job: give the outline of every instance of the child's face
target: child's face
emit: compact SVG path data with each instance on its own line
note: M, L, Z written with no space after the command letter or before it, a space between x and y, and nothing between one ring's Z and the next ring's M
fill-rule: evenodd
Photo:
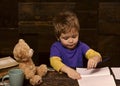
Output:
M69 32L64 34L65 33L61 33L60 37L59 38L59 39L63 45L65 47L69 49L71 49L75 48L76 44L77 45L79 37L79 33L77 31L73 30Z

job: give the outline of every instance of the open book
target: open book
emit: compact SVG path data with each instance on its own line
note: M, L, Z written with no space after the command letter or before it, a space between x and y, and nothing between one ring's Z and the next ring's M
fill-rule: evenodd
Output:
M80 73L82 78L78 80L79 86L116 86L113 76L110 74L110 71L108 67L105 67L101 68L90 69L84 68L79 68L75 69L78 70L76 71Z

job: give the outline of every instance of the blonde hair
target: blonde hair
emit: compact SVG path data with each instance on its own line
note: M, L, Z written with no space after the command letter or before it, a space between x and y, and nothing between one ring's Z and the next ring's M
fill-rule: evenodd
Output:
M53 24L56 37L59 38L61 34L61 33L65 33L69 32L73 29L74 29L79 32L80 28L79 22L77 17L76 14L70 11L64 11L58 14L58 15L53 18Z

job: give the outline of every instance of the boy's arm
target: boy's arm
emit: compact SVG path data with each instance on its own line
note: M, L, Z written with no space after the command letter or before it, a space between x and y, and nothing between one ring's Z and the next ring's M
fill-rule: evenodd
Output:
M94 58L94 57L98 57L99 58L95 58L98 62L102 61L102 57L101 57L100 53L92 49L89 49L86 53L85 55L87 59Z
M56 56L52 56L54 57L50 57L50 63L53 68L57 71L59 72L60 70L64 65L61 61L62 61L61 58L60 58Z
M55 56L50 58L50 63L53 68L57 71L59 72L63 72L67 74L70 78L75 79L80 79L81 78L79 73L77 72L73 69L69 67L62 63L61 59L59 57Z
M86 53L86 57L88 60L87 68L95 68L96 67L98 63L102 61L102 57L101 57L100 53L99 53L92 49L89 49Z

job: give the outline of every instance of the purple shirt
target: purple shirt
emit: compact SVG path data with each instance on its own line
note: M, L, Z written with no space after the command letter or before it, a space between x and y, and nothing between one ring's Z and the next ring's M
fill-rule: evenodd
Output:
M77 67L83 67L83 58L85 55L88 49L89 51L90 47L86 44L82 42L78 42L77 46L72 50L70 50L64 47L61 43L62 42L57 41L59 42L55 42L51 47L50 53L50 57L55 56L57 56L61 58L63 63L70 67L76 68Z

